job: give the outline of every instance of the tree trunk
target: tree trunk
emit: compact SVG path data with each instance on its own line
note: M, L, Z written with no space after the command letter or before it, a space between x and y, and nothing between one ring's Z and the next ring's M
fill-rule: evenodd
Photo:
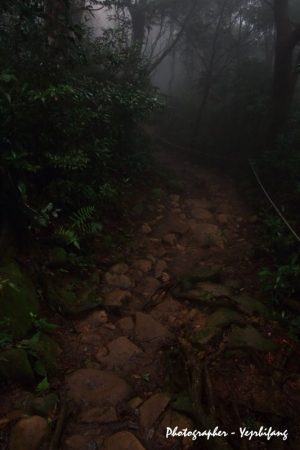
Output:
M277 137L283 130L287 120L291 108L293 96L298 76L294 66L294 60L293 56L296 45L300 42L300 26L293 26L288 13L288 0L274 0L274 14L277 33L275 47L275 56L272 91L271 109L266 134L266 144L269 149L272 149Z

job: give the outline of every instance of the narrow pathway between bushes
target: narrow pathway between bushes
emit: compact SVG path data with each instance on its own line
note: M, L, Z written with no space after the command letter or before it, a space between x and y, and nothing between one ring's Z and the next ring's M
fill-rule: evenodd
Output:
M177 181L169 183L169 187L159 186L153 190L153 203L144 206L148 221L137 224L135 232L136 249L121 262L109 266L97 288L105 306L87 310L68 322L68 328L60 331L62 352L60 358L61 366L66 367L64 387L60 391L61 401L54 412L55 436L40 447L40 441L46 432L45 421L39 414L18 421L11 434L9 450L32 449L92 450L227 449L300 449L300 349L275 322L259 294L257 283L258 264L251 252L258 226L257 220L228 176L191 163L162 149L156 154L163 171L173 170ZM222 433L209 438L188 436L188 431L200 430L212 433L217 425ZM269 440L266 434L278 433ZM250 437L247 430L257 433Z

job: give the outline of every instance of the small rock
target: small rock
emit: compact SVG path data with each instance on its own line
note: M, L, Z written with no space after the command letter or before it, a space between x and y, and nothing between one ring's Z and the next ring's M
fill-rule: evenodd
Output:
M169 245L172 246L176 244L177 239L175 234L173 234L169 233L171 234L167 234L163 237L163 241L164 243Z
M153 277L147 276L149 277L144 277L141 281L139 285L139 290L144 296L148 296L152 294L160 285L160 282L156 279Z
M124 336L122 336L113 340L108 346L109 353L108 356L103 357L101 352L96 354L96 358L100 363L104 365L107 371L113 371L117 367L120 374L125 374L129 372L133 372L136 370L139 362L134 356L143 354L143 351Z
M127 273L129 269L127 264L123 263L118 263L111 267L109 271L110 273L118 275L122 275Z
M86 369L80 369L73 372L71 375L67 376L67 384L69 388L69 395L71 399L75 403L75 407L84 407L85 409L88 407L104 407L115 406L120 403L126 401L131 397L132 391L131 387L122 379L113 374L108 373L100 370Z
M39 450L43 442L46 438L49 432L48 422L43 418L36 415L31 417L22 419L14 426L11 432L9 443L9 450Z
M152 231L151 227L148 225L142 225L141 230L143 233L147 235L151 233Z
M255 215L254 215L250 217L248 221L250 222L248 223L254 224L258 221L258 217Z
M164 260L160 259L162 260L158 260L155 266L154 273L154 277L156 278L160 278L162 275L164 271L168 269L168 265L167 264Z
M151 261L143 259L142 259L135 261L132 268L140 270L145 273L150 272L152 268L152 264Z
M174 202L179 202L180 198L180 196L176 194L172 194L171 196L170 194L170 199Z
M89 437L84 435L78 434L77 435L73 435L67 438L65 442L66 445L68 450L82 450L87 448Z
M191 211L191 215L196 219L201 220L208 220L212 218L214 216L209 211L203 208L196 208L198 209L194 209Z
M218 221L222 224L226 224L232 222L234 218L234 216L230 214L226 214L222 213L222 214L217 215L217 217L216 217Z
M184 235L188 230L189 229L189 225L183 220L178 220L172 220L172 224L169 227L169 231L172 233L176 233L180 235Z
M162 215L160 215L156 217L155 221L159 221L163 219L165 217Z
M129 291L125 291L118 289L116 290L115 290L105 294L105 305L109 305L122 306L126 300L131 299L132 295Z
M153 425L157 419L162 413L170 402L170 395L166 394L158 393L153 396L149 399L141 406L139 410L140 414L140 422L141 426L149 430Z
M84 411L79 417L79 421L83 423L100 423L98 424L116 422L119 420L116 411L114 407L108 407L106 408L93 408L87 411Z
M122 431L116 433L109 437L105 439L104 444L104 445L101 450L117 450L115 449L122 450L145 450L145 449L137 438L131 433L127 431Z
M237 219L237 222L242 222L243 220L243 218L241 217L237 217L236 221Z
M123 275L111 274L110 272L106 272L104 275L103 281L110 286L126 290L132 288L134 285L133 281L126 275L121 274Z
M174 341L174 335L160 324L149 316L145 314L139 312L135 314L136 320L135 333L135 337L139 342L143 342L150 341L152 345L156 347L160 347L166 343Z
M204 224L200 224L192 226L189 231L190 237L190 244L196 245L200 245L200 247L208 248L214 245L219 247L224 248L224 244L225 238L222 236L221 231L217 226L210 224L202 223Z
M127 404L127 407L129 410L137 408L143 403L143 400L139 397L134 397L134 398L130 400Z

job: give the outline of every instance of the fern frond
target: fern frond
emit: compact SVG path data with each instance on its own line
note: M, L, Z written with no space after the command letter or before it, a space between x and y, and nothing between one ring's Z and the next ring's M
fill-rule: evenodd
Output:
M93 215L95 211L95 207L93 206L86 206L88 207L83 207L81 208L69 218L73 221L72 228L76 228L82 231L87 231L88 227L87 222L92 219Z

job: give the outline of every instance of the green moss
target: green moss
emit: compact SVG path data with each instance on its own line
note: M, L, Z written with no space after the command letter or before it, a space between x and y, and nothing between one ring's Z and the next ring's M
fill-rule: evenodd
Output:
M153 190L152 188L151 194L154 198L159 199L164 199L168 196L166 194L162 189L158 188L154 188Z
M34 374L30 364L28 360L27 353L22 349L11 349L0 353L0 374L7 380L18 382L22 384L26 384L34 382Z
M8 282L2 284L3 288L0 297L0 323L3 322L0 326L0 331L7 330L11 333L14 339L23 339L32 327L32 318L30 314L38 315L39 309L39 304L35 288L31 280L24 276L16 263L12 263L0 268L0 275L3 280L8 280Z
M179 181L175 180L169 180L167 183L167 187L172 191L178 193L179 193L183 192L185 188L183 183Z

